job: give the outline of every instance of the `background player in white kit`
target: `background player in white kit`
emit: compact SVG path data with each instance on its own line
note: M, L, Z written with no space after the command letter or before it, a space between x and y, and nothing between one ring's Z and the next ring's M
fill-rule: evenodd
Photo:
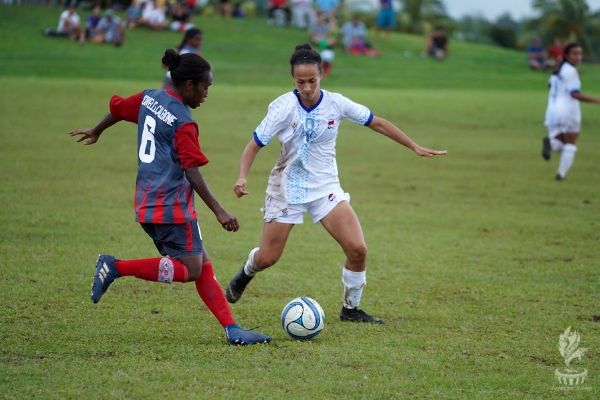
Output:
M392 123L376 116L365 106L358 104L339 94L321 90L321 57L308 44L297 46L290 60L291 72L296 89L281 96L270 104L267 115L256 129L252 138L243 151L240 164L240 175L234 186L234 192L239 197L246 195L247 174L259 150L277 136L282 146L280 157L270 174L265 205L264 224L260 247L251 250L247 260L226 288L226 297L231 304L238 301L247 285L256 273L274 265L282 254L290 232L294 225L303 223L303 213L309 213L314 223L320 222L327 231L341 246L346 256L342 279L345 288L343 305L340 320L376 323L384 323L381 319L371 316L358 308L366 281L366 263L367 249L359 221L348 201L348 196L340 186L335 156L335 145L339 124L345 119L367 126L414 151L418 156L446 155L446 151L431 150L418 145Z
M555 178L560 181L565 179L567 173L574 161L576 150L576 142L580 131L581 121L580 101L600 104L600 99L588 96L580 92L581 84L576 66L582 62L582 47L576 43L570 43L564 48L563 61L555 70L549 79L549 88L548 103L545 116L545 124L548 130L548 135L543 138L542 155L545 160L550 160L552 151L561 152L561 156L558 169Z

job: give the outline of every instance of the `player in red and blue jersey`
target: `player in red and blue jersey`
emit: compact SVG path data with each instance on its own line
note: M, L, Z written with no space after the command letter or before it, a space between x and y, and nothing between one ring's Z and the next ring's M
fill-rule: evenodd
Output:
M198 127L192 118L188 107L195 109L205 101L212 78L211 66L200 56L193 54L178 55L174 50L166 50L162 62L169 67L173 81L173 88L165 90L146 90L126 98L113 96L110 101L110 111L94 128L73 130L68 134L87 146L96 143L103 131L123 119L138 125L138 171L136 184L135 205L136 219L151 238L163 257L131 260L119 260L110 255L101 254L97 262L91 293L92 302L97 303L114 280L119 277L132 276L145 280L169 283L174 282L194 282L201 298L224 328L229 344L244 345L270 342L269 336L239 328L214 273L213 266L203 246L201 233L194 205L194 190L214 214L225 230L236 232L239 227L236 217L225 210L213 195L198 168L208 162L200 147L198 140Z

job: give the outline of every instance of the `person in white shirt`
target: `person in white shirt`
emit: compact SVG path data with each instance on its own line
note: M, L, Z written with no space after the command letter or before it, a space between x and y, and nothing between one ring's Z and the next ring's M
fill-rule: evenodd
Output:
M548 130L548 135L543 138L542 147L542 157L546 160L550 160L552 151L562 153L555 179L559 181L564 180L574 161L577 149L576 142L581 128L581 118L580 101L600 104L600 99L586 95L581 92L581 84L577 67L582 62L582 47L576 43L570 43L564 48L563 60L554 71L549 80L549 90L548 101L544 123Z
M292 25L298 28L302 29L306 29L311 27L316 21L316 14L313 7L313 0L291 0Z
M66 10L62 12L59 18L59 22L56 31L60 34L67 36L74 40L82 40L82 31L80 21L80 17L76 11L77 6L75 2L71 2Z
M143 9L140 21L140 25L148 27L155 30L160 30L165 29L168 25L166 19L166 6L158 5L156 0L147 0Z
M280 156L269 177L264 210L264 224L260 247L251 250L245 263L226 288L226 297L231 304L238 301L247 285L256 273L274 265L283 253L288 237L294 225L303 223L303 213L309 213L314 223L320 222L326 230L341 246L346 256L342 277L344 288L343 306L340 315L340 320L374 323L383 323L382 319L370 315L358 308L366 281L366 260L367 250L360 223L349 202L349 197L340 186L336 161L335 144L340 123L346 119L358 124L365 125L414 151L417 155L429 157L447 154L445 150L432 150L418 145L392 123L375 115L366 107L354 102L340 94L320 89L321 73L321 57L309 44L297 46L290 60L291 72L295 85L295 91L283 94L270 104L267 115L258 126L241 156L239 179L235 182L234 191L237 197L247 195L247 174L259 150L277 137L281 145Z

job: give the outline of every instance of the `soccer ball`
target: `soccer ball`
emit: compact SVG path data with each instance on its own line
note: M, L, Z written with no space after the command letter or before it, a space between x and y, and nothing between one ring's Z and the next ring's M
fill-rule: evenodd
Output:
M320 305L314 300L308 297L298 297L287 303L282 312L281 317L282 328L289 336L296 340L308 340L317 336L324 327L325 318L324 313Z

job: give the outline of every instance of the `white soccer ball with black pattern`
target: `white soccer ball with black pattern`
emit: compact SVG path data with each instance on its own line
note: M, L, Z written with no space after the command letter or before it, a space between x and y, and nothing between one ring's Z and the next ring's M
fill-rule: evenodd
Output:
M308 297L298 297L287 303L282 312L281 317L282 328L289 336L296 340L308 340L313 338L323 331L325 319L324 313L320 305L314 300Z

